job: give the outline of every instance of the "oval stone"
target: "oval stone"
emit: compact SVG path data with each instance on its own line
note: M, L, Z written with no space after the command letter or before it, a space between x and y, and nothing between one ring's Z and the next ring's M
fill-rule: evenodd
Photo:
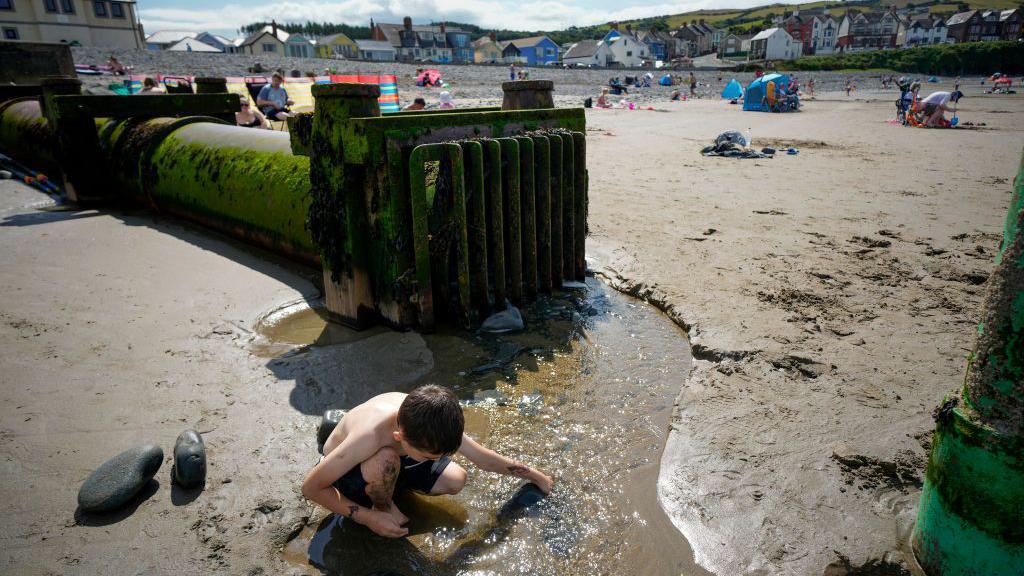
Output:
M325 411L318 428L317 436L318 450L322 453L324 444L338 424L346 414L347 410L335 409Z
M164 454L159 445L147 444L127 450L105 462L88 477L79 490L78 497L79 507L86 512L99 512L111 510L128 502L152 479L162 465Z
M193 430L186 430L179 435L174 448L174 459L173 476L176 483L183 488L193 488L201 485L205 482L206 474L206 456L204 443L199 433Z

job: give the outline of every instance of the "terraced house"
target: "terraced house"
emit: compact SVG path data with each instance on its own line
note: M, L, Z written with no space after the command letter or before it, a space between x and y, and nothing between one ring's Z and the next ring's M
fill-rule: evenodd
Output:
M444 23L426 26L422 25L414 26L410 17L405 17L401 25L388 23L376 24L371 20L372 40L389 42L395 50L399 61L413 62L418 61L440 63L473 63L473 49L469 32L457 27L448 27Z
M131 49L141 49L145 47L144 34L137 17L135 0L0 0L0 40L75 44L79 45Z
M837 52L852 52L895 48L899 23L899 19L894 8L884 12L870 12L845 15L840 22L837 45Z

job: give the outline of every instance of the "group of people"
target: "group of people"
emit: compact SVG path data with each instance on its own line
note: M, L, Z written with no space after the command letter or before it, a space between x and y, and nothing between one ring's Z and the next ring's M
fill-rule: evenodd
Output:
M521 69L517 70L514 63L509 65L509 77L510 81L523 80L529 80L529 70Z
M919 95L921 85L920 81L911 81L902 76L895 82L900 91L900 97L896 104L900 118L905 125L933 127L948 127L954 124L945 118L945 113L951 111L956 115L956 106L964 94L959 89L959 78L952 91L939 91L933 92L922 99Z

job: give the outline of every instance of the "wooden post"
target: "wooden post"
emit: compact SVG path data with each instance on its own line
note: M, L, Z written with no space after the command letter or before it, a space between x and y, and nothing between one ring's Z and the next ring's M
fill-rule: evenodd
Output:
M502 87L504 94L502 110L516 110L547 109L554 108L553 95L553 82L548 80L530 80L526 81L517 81L503 82Z

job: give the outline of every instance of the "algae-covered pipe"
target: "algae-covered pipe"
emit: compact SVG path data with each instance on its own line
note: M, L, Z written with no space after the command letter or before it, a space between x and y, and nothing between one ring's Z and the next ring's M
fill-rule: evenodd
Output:
M960 396L948 399L939 411L912 543L918 561L930 576L970 575L1013 576L1024 574L1024 161L1023 157L1005 224L1002 245L996 260L996 268L989 280L976 342Z
M189 219L305 263L318 264L319 260L305 225L309 204L309 160L305 157L292 155L288 133L231 126L212 118L192 117L113 121L97 119L104 166L95 167L116 192L113 196L144 203L158 210ZM0 151L32 167L55 170L54 139L36 99L25 98L0 102Z
M42 115L38 97L25 97L0 102L0 151L20 162L35 169L48 170L56 170L57 163L53 153L54 141L46 120Z

